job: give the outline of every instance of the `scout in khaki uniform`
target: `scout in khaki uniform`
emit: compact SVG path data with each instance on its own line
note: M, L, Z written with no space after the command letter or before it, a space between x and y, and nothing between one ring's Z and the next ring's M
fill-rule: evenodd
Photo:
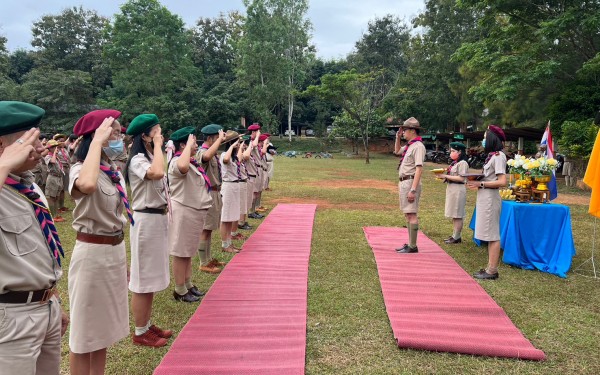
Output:
M30 171L37 164L45 150L38 139L39 131L37 127L45 112L39 107L26 103L10 101L0 101L0 375L41 375L56 375L60 374L61 338L67 327L69 317L62 312L55 291L55 286L62 274L60 259L62 248L43 193L33 182L34 176Z
M78 119L73 133L83 137L76 153L77 161L71 168L69 190L75 202L72 227L76 232L76 240L69 267L68 282L72 324L69 337L71 374L104 373L107 348L129 334L128 294L127 289L127 263L124 238L124 231L127 220L122 213L126 209L133 226L123 178L104 151L109 141L119 136L121 127L117 119L121 113L115 110L95 110Z
M241 207L243 198L245 204L246 193L241 191L241 185L245 186L246 182L243 177L241 165L239 161L249 158L249 153L244 155L242 146L243 142L238 133L233 131L228 131L225 138L224 143L228 146L226 151L221 154L220 161L222 166L221 173L223 183L222 187L223 205L221 215L221 225L222 251L227 252L236 253L240 250L232 245L232 239L236 236L232 232L233 227L240 217ZM242 239L239 233L236 239Z
M257 178L257 170L256 165L254 162L253 150L258 146L258 136L251 140L249 135L245 135L243 139L246 144L244 153L249 152L251 158L242 163L247 175L247 183L246 187L247 195L245 211L243 215L241 215L240 220L242 224L238 224L238 228L248 230L253 228L246 221L246 217L251 217L248 213L253 213L252 209L254 200L254 191ZM252 128L259 132L260 125L254 124L247 129Z
M262 167L261 152L259 148L260 137L261 133L259 124L255 123L248 127L248 131L251 131L250 136L251 142L249 145L251 148L250 160L246 164L249 178L248 183L248 218L261 219L265 216L256 212L257 203L262 186L262 174L263 172Z
M268 208L262 206L261 202L262 196L262 192L267 189L268 183L268 170L267 151L269 144L269 139L271 135L268 133L262 133L259 137L259 150L261 165L261 184L260 191L258 194L256 205L256 212L259 213L266 212Z
M407 221L408 232L409 236L409 244L404 244L401 248L395 249L399 253L417 253L418 217L417 216L421 191L421 177L426 150L419 135L421 128L419 123L413 116L405 121L401 127L401 131L396 133L395 154L400 155L399 176L399 195L400 207L404 214ZM409 142L403 149L400 146L400 135Z
M135 330L132 340L134 344L155 347L164 346L172 335L172 330L164 330L150 323L154 293L167 289L170 281L168 243L168 211L169 201L163 153L161 147L164 141L158 117L154 114L141 114L133 119L127 130L127 134L133 136L133 140L130 157L126 164L125 181L131 186L131 206L135 223L130 230L131 262L129 288L132 292L131 305L135 326Z
M459 142L454 142L450 143L450 156L453 161L447 169L446 173L439 176L448 185L446 189L445 212L445 216L453 220L453 235L443 241L447 244L461 243L461 234L465 215L466 195L465 178L460 176L467 174L469 170L469 166L467 162L466 146Z
M485 133L482 145L488 155L485 161L483 171L483 178L478 181L468 181L467 186L471 189L477 190L476 208L477 212L474 237L488 243L488 266L472 275L478 279L491 280L499 278L498 269L500 257L500 218L502 202L498 189L506 185L506 155L501 151L504 147L503 143L506 139L504 132L500 127L491 124Z
M200 164L192 157L196 152L198 148L194 134L195 128L190 126L176 131L170 136L175 145L176 151L168 166L168 176L172 205L172 211L173 221L169 231L169 252L173 259L172 265L175 282L175 290L173 294L176 301L197 302L204 294L191 282L192 270L192 257L197 253L201 235L204 225L208 210L212 204L210 180Z
M66 220L60 216L59 203L61 195L64 201L63 181L64 177L64 168L61 160L58 156L59 152L59 143L54 140L47 141L47 146L49 153L44 157L44 161L48 169L48 173L45 186L45 194L48 200L50 209L55 222L63 222Z
M63 174L62 183L63 181L63 188L60 193L59 201L58 202L59 208L58 210L60 213L70 211L65 205L65 193L68 189L69 178L70 168L70 156L67 149L65 143L68 137L64 134L55 134L53 138L58 144L58 148L57 157L60 163Z
M205 141L199 149L196 158L201 164L209 178L211 185L211 192L212 204L208 211L201 237L199 246L200 266L200 271L213 274L219 273L225 264L212 257L211 250L211 243L212 231L220 229L221 219L221 211L223 206L221 190L221 166L217 152L221 144L225 138L225 134L221 125L211 124L201 128L201 133L206 137Z
M238 170L240 183L240 216L238 222L234 222L232 226L232 239L246 239L246 237L240 233L233 233L233 229L235 229L237 224L237 229L249 230L253 228L248 224L246 220L248 209L248 172L246 166L246 164L249 160L251 150L248 146L247 142L250 140L249 136L245 135L241 137L240 143L240 147L244 156L242 159L237 161L239 168Z

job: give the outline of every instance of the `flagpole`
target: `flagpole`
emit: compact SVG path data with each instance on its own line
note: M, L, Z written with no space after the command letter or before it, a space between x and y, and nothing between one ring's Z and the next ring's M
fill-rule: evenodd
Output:
M591 258L588 259L578 266L574 271L575 272L585 277L590 277L595 279L599 278L596 270L595 259L594 257L595 253L596 233L597 221L597 217L594 217L594 227L592 245L592 253ZM585 275L587 274L582 273L583 269L582 269L584 265L591 261L592 266L592 270L593 276Z

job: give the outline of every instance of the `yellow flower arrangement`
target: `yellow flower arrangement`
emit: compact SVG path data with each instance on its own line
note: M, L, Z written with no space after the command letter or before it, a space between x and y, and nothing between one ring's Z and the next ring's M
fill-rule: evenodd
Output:
M515 155L515 158L507 161L507 165L510 167L508 172L526 176L537 177L550 175L556 169L557 161L552 158L541 157L537 159L531 158L527 158L521 155Z

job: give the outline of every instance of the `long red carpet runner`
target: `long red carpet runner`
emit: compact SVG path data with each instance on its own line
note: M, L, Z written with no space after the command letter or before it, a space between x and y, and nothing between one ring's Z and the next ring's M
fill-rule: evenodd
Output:
M375 256L385 304L395 338L399 347L442 352L450 352L486 356L527 359L532 360L545 360L545 354L533 346L514 325L505 313L475 280L435 243L419 231L418 240L419 254L397 254L394 249L408 242L408 231L403 228L365 227L364 232Z
M286 204L276 206L256 231L243 245L243 250L232 259L212 286L195 313L180 333L154 373L158 375L197 374L304 374L305 362L308 265L316 204L296 205Z

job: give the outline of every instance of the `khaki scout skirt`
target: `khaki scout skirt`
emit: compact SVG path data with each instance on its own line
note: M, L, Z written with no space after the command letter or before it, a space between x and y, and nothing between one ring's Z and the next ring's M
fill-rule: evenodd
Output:
M241 182L237 184L239 184L240 194L240 211L239 215L246 215L248 212L247 204L248 198L248 192L247 194L248 187L248 183L246 182Z
M257 176L254 180L253 178L253 193L257 193L261 191L262 191L262 177L263 173L262 169L258 169L257 167Z
M476 208L476 217L474 237L480 240L487 241L500 241L500 232L499 225L502 203L498 189L479 189L477 193Z
M247 183L247 196L246 213L250 213L250 212L254 198L254 196L255 186L257 182L257 178L255 178L249 177Z
M221 192L223 200L221 215L221 222L234 222L239 220L240 214L240 185L243 183L229 182L223 182L222 188Z
M131 260L129 290L135 293L151 293L161 291L167 288L170 282L168 242L168 215L134 212L133 215L135 225L131 227L130 232Z
M45 195L54 198L58 198L60 194L63 190L63 176L57 176L48 174L46 181L45 190Z
M214 231L219 229L221 220L221 212L223 204L222 197L222 192L220 191L211 190L210 194L212 198L212 206L208 210L204 225L204 230Z
M420 197L421 191L421 183L417 188L415 200L412 203L408 202L407 196L412 186L413 180L411 179L407 179L409 180L399 181L399 198L400 208L404 214L411 213L417 213L418 211Z
M466 193L466 188L464 184L457 184L449 183L446 190L445 213L445 217L461 219L465 217Z
M68 281L68 286L70 310L70 326L69 345L72 352L77 353L87 353L106 348L129 335L129 324L127 278L127 261L124 241L115 246L109 245L93 244L76 241L69 266Z
M172 216L173 220L172 224L169 228L169 251L170 255L180 257L193 257L197 254L202 231L207 214L208 209L203 209L199 210L183 205L176 201L172 201Z

